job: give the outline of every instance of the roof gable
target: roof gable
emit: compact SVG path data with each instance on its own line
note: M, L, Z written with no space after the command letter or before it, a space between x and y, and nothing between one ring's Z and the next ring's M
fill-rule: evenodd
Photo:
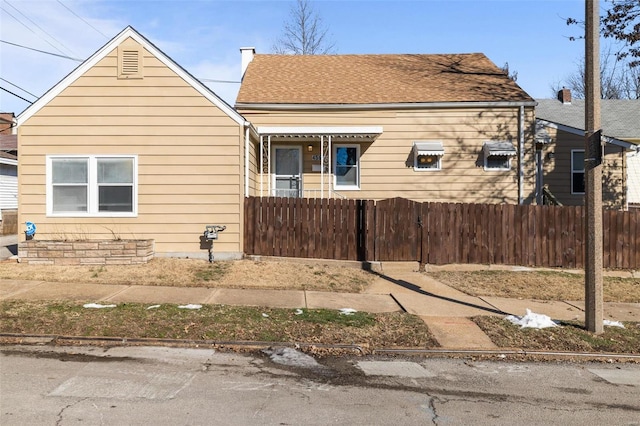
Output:
M203 96L215 105L227 115L239 124L243 124L247 121L234 109L207 87L189 73L134 29L128 26L59 82L19 115L17 119L18 126L22 124L70 85L126 40L130 38L134 40L150 53L184 80Z
M408 103L473 102L533 102L533 99L482 53L467 54L433 55L416 54L384 55L256 55L247 68L235 106L246 104L375 104Z

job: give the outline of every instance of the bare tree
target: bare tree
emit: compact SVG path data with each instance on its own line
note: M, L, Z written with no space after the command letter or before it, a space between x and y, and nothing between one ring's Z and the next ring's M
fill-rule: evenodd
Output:
M600 19L600 32L604 37L616 40L623 44L622 48L616 53L618 59L621 60L626 58L630 67L640 67L640 0L607 0L611 5L606 12ZM584 21L573 18L566 18L565 20L567 25L577 25L584 28ZM570 40L582 39L584 36L570 36Z
M328 29L323 23L322 19L314 9L308 0L296 0L290 11L290 20L284 23L282 34L273 45L273 51L278 54L312 55L315 54L329 54L334 52L335 43L328 38Z
M607 48L601 55L600 64L600 73L601 99L640 99L640 69L632 67L625 61L616 54L611 52L611 48ZM551 86L554 97L563 86L571 89L572 95L575 99L585 99L586 92L585 79L585 62L583 58L578 65L578 69L573 73L566 77L564 82L558 83Z
M510 63L506 62L505 63L501 69L512 81L516 82L518 77L518 71L513 70L510 70L509 64Z

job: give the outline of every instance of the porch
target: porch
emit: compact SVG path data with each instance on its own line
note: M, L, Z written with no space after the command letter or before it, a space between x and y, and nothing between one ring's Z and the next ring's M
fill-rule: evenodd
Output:
M293 198L352 198L344 193L360 190L360 169L361 157L382 132L382 127L258 127L259 140L257 156L259 158L256 195L262 197L271 196Z

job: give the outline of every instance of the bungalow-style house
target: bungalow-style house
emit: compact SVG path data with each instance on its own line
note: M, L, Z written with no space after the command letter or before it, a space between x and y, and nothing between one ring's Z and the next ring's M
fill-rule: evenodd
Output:
M570 89L559 90L557 99L539 99L536 109L539 175L543 177L540 185L545 185L558 202L565 205L582 205L584 201L584 146L585 100L572 100ZM640 100L614 100L606 99L601 101L601 121L604 146L603 167L603 203L610 208L623 209L640 205Z
M534 132L534 100L483 54L423 55L419 54L363 55L273 55L255 54L254 48L241 48L243 77L235 107L256 128L261 141L250 154L251 170L247 193L264 196L331 197L374 199L402 197L420 201L494 203L530 203L535 201Z
M36 224L35 240L154 240L156 255L207 257L207 225L226 225L215 241L215 258L222 259L243 256L243 205L245 196L333 197L379 199L399 196L416 200L492 203L530 203L535 201L534 132L534 100L483 54L435 55L354 55L304 56L255 55L253 49L242 49L243 79L235 110L131 27L126 28L17 117L20 173L18 222ZM32 247L20 229L21 247ZM67 256L53 249L48 256Z
M20 198L19 219L23 233L26 221L36 224L36 240L113 240L138 239L155 240L155 255L207 257L207 245L202 238L207 225L217 224L227 226L214 244L216 259L235 258L242 256L244 147L251 136L251 127L240 114L131 27L127 27L17 117L20 173L18 180Z
M14 120L15 118L13 113L0 113L0 223L2 223L3 217L3 211L6 216L9 210L14 211L18 208L17 173L18 162L17 159L17 136L13 134L14 128Z

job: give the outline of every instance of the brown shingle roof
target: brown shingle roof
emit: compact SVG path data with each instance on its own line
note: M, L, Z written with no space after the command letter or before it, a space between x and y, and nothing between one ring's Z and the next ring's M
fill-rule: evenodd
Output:
M256 55L247 68L237 99L236 104L266 103L271 104L365 104L398 103L469 102L533 101L533 99L482 53L467 54L428 55L418 54L362 55Z
M17 150L17 135L0 135L0 151L12 151Z

